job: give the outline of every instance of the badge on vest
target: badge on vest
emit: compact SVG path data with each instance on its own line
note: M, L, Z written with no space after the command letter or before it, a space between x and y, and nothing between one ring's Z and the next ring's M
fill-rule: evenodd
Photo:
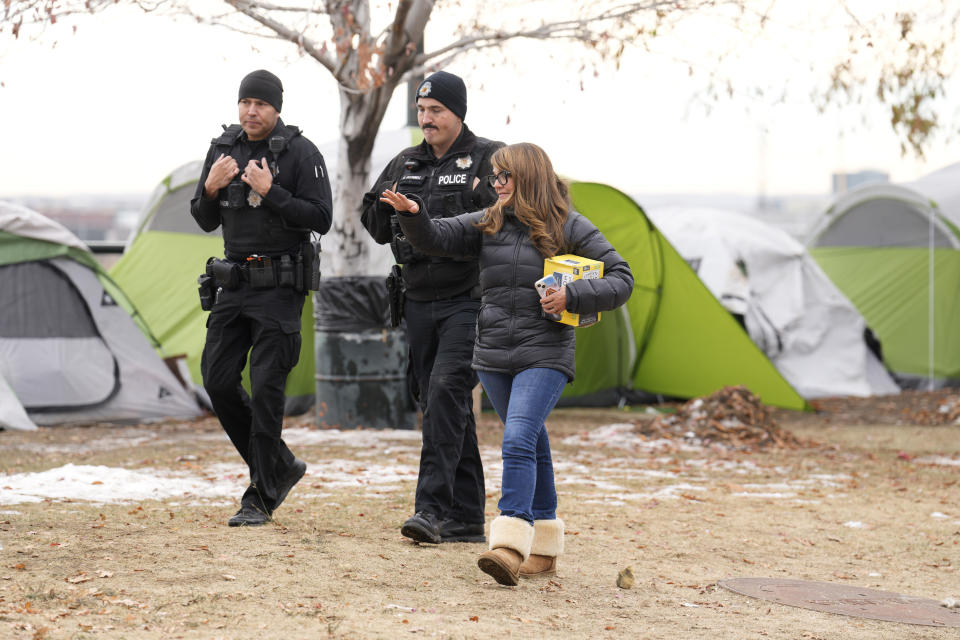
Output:
M260 206L262 202L262 196L258 193L252 189L251 189L247 197L247 201L250 207L255 208Z
M473 162L471 157L469 155L463 156L456 159L455 162L456 167L460 169L468 169L472 166Z

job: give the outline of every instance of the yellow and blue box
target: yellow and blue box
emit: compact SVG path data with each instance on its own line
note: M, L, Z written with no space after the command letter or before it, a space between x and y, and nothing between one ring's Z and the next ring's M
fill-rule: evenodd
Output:
M545 259L544 266L544 276L553 276L557 287L562 286L581 279L598 279L603 277L603 262L569 254L565 254ZM580 314L564 311L559 318L552 318L559 322L576 327L585 327L597 323L600 319L600 313Z

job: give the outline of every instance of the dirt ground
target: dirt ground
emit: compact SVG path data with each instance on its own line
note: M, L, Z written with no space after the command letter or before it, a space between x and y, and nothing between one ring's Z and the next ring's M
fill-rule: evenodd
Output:
M403 637L496 638L924 639L957 638L960 630L884 622L811 611L745 597L716 586L719 579L738 577L792 578L879 589L937 600L960 596L960 424L933 424L948 394L915 394L870 400L832 399L818 402L819 414L773 411L776 424L808 444L760 449L645 437L642 427L654 418L653 410L556 410L548 422L556 467L561 516L566 522L566 548L557 577L523 581L516 589L497 585L475 567L481 544L416 545L399 536L399 526L412 512L419 444L416 432L322 432L306 417L287 421L289 445L310 467L269 526L229 529L225 521L236 510L236 498L191 494L122 502L48 498L34 503L2 500L26 474L79 465L159 473L242 490L244 468L214 419L123 427L98 426L45 428L33 433L0 431L0 638L399 638ZM486 467L488 523L497 513L500 421L484 412L478 428ZM636 582L630 590L617 587L617 573L630 566ZM112 490L96 479L91 489Z

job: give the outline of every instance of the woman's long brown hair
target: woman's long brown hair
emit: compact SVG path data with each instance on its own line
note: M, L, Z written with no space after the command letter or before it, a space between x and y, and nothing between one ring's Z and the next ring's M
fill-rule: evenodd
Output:
M503 227L505 207L512 207L518 220L530 228L530 240L545 258L555 256L564 244L563 228L571 209L568 187L554 172L550 159L540 147L531 143L519 143L500 148L490 157L495 172L504 170L509 171L514 181L514 193L508 201L499 200L488 209L476 226L486 234L493 235Z

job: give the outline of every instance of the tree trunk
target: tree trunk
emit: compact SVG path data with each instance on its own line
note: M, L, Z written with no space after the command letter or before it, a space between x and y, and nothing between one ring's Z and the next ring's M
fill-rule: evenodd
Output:
M374 167L371 175L370 159L375 138L396 83L392 82L368 93L358 94L340 88L341 109L340 138L335 172L330 177L333 189L333 226L324 243L329 259L325 274L331 276L386 275L394 261L389 245L377 245L360 223L363 194L372 187L372 181L384 167Z

